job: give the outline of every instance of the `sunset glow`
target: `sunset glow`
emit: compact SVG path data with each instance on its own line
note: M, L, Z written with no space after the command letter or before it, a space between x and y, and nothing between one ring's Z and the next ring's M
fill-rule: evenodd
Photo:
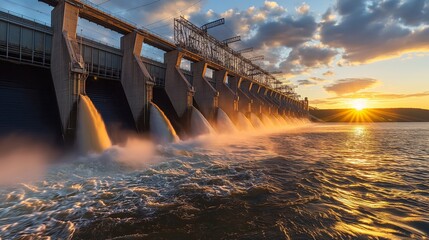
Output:
M355 110L360 111L367 107L367 101L364 99L355 99L354 101L353 99L352 106Z
M220 0L0 0L0 171L0 239L293 239L429 239L429 83L429 0L246 0L242 1Z

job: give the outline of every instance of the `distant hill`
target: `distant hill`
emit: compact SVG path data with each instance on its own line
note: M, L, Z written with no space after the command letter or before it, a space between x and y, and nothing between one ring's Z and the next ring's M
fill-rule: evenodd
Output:
M429 110L424 109L410 108L376 108L372 109L365 109L361 111L357 111L354 109L315 109L309 111L313 121L332 122L429 122Z

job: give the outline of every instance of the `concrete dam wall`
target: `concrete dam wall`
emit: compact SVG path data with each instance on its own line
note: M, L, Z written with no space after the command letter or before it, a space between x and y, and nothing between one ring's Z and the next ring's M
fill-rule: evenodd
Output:
M158 129L173 129L182 139L194 135L198 127L204 132L211 132L220 126L227 126L231 129L242 129L238 124L252 122L260 124L273 121L266 119L308 118L308 101L296 98L290 91L284 92L273 88L268 82L274 79L270 74L235 52L218 44L214 38L202 32L185 19L178 19L176 24L195 34L200 34L201 41L206 41L226 53L216 56L196 50L185 39L178 37L176 43L172 43L114 17L94 7L76 0L50 0L45 2L53 7L51 27L0 11L0 100L0 137L19 132L20 133L40 135L52 142L60 142L69 145L75 143L79 116L79 102L84 96L86 101L98 111L104 122L113 144L125 141L123 133L148 134L151 127L150 119L163 119L167 127L155 123ZM77 23L79 18L84 18L124 35L119 48L106 45L77 35ZM143 45L154 47L164 52L160 59L153 60L141 55ZM150 113L156 112L157 117L151 118ZM222 56L230 56L225 59L218 59ZM236 126L230 126L233 122Z

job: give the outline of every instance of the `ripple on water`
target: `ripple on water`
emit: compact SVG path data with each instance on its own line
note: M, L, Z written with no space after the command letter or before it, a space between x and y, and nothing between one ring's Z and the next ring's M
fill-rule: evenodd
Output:
M119 239L162 238L187 239L191 238L206 239L238 238L251 239L320 239L383 238L395 239L412 238L426 238L429 234L429 200L428 142L420 141L429 137L429 125L398 125L394 127L381 124L359 126L358 130L352 125L324 125L278 134L256 136L258 141L244 140L204 140L160 147L156 157L161 161L130 167L114 160L117 155L112 153L90 156L70 162L51 166L43 180L0 189L0 238L6 239L27 238L75 239L106 238Z

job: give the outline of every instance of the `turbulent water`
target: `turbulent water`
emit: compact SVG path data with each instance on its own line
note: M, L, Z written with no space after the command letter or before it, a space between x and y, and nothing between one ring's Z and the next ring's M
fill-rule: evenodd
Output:
M134 239L238 239L323 239L378 238L385 239L428 238L429 231L429 123L381 123L364 125L312 124L297 129L289 127L281 132L236 136L206 136L195 140L164 146L155 146L147 142L135 140L123 147L113 147L103 154L83 157L70 157L61 163L46 166L45 173L37 181L0 187L0 238L7 239L49 237L53 239Z

